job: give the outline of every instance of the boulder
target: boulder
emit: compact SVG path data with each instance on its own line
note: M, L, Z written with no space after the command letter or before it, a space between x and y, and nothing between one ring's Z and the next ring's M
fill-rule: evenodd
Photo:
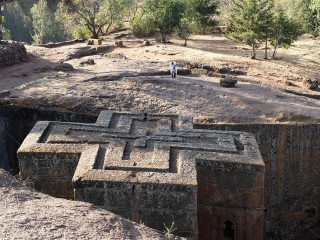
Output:
M0 98L9 96L10 94L10 90L2 90L4 91L0 91Z
M88 59L88 60L80 62L80 65L94 65L95 63L93 59Z
M150 41L148 40L144 40L143 45L144 46L150 46Z
M88 45L94 45L94 43L93 39L88 39L86 43Z
M98 54L99 53L103 53L110 52L116 47L109 45L101 45L99 46L95 46L95 48Z
M59 63L57 64L56 64L50 67L51 70L57 71L61 71L65 72L66 71L70 71L74 70L74 69L72 65L68 63Z
M76 58L80 58L85 56L96 55L98 53L96 49L92 47L79 47L73 52L69 54L68 55L66 59L61 60L61 62L71 60Z
M303 86L310 90L319 90L319 85L317 80L311 80L311 78L305 78L302 83L303 83Z
M224 77L226 78L221 78L220 81L220 86L225 87L235 87L235 83L236 84L238 80L235 76L234 78L228 77Z
M120 39L119 41L115 41L115 46L118 47L123 47L123 43Z
M9 65L16 64L18 63L27 61L28 57L26 49L24 45L20 43L16 42L14 42L0 41L0 66L5 65Z
M102 40L100 39L88 39L87 41L87 45L101 45L102 44Z

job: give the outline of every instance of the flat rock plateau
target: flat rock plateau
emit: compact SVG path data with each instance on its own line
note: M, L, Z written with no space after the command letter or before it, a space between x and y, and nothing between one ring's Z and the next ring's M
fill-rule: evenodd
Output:
M174 113L193 116L199 122L233 122L237 123L252 122L281 122L286 121L319 122L320 91L313 91L302 86L303 79L308 78L319 80L319 66L316 49L320 49L320 42L304 36L278 60L249 59L250 51L246 46L232 43L217 34L203 36L192 36L188 43L188 47L181 46L182 41L174 39L169 43L163 44L151 39L151 46L143 46L143 39L123 38L124 48L115 48L113 35L103 36L103 44L99 46L87 46L84 42L55 48L47 48L35 46L25 46L31 56L28 62L16 65L1 67L0 90L10 90L10 96L0 99L0 106L15 105L74 112L98 115L100 111L106 109L118 111L148 112L155 113ZM223 88L219 86L219 73L210 78L204 69L198 69L204 66L224 75L232 75L240 78L235 88ZM196 66L191 75L178 75L178 79L172 79L168 73L170 61L176 61L180 70L185 69L191 64ZM71 64L74 70L58 66L61 62ZM88 64L89 60L93 60L93 64Z

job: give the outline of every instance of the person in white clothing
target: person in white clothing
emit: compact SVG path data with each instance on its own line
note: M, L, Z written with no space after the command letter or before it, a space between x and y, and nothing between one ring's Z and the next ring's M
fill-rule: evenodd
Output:
M176 78L177 74L177 66L176 62L172 61L171 63L170 61L170 71L172 79Z

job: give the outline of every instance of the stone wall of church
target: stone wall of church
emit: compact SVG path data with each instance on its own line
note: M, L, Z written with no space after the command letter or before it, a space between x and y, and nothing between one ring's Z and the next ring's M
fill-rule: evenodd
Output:
M212 125L196 125L195 128L221 130L250 132L255 136L265 163L265 222L264 226L265 230L265 239L316 239L314 232L319 231L320 225L320 124L214 124Z

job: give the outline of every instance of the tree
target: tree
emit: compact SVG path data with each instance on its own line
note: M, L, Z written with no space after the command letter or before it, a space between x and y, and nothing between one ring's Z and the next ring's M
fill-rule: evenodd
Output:
M129 29L131 34L136 37L147 37L155 33L155 26L153 20L154 19L147 15L140 16L140 13L138 16L133 19L130 23L130 27Z
M318 0L304 0L303 4L304 16L305 23L304 25L305 31L311 34L315 37L319 36L320 32L320 1Z
M203 33L207 32L208 28L214 24L213 15L217 13L217 3L210 0L184 0L185 6L185 11L183 12L183 16L181 20L179 25L176 30L178 36L185 40L184 46L186 46L188 39L192 33Z
M182 17L180 24L177 28L177 33L178 37L179 37L185 40L184 45L185 46L187 46L187 41L191 34L192 34L194 26L192 25L195 24L186 17L184 17L183 19Z
M3 27L2 30L2 35L4 40L10 40L11 39L11 35L10 30L7 29ZM2 17L2 23L4 23L4 17Z
M282 7L285 14L289 19L293 20L297 23L300 23L302 26L304 23L303 15L305 14L303 9L303 5L305 1L306 0L276 0L276 4Z
M254 59L256 55L257 48L260 46L261 42L266 40L266 31L269 31L269 28L265 28L268 24L270 18L272 18L272 11L270 11L270 5L267 0L232 0L232 3L230 7L230 12L227 17L229 21L227 29L225 32L226 37L237 42L243 42L252 47L252 51L251 58Z
M182 18L181 17L180 23L176 29L176 33L178 37L185 40L184 45L185 46L187 46L187 41L190 36L193 32L196 24L196 21L199 20L197 14L196 10L196 5L194 4L196 0L188 0L183 3L185 3L185 7Z
M271 44L274 48L273 56L271 57L275 58L276 54L278 48L282 47L285 48L289 48L292 44L293 42L297 40L301 33L299 30L298 24L291 20L286 16L282 7L281 6L277 6L275 10L275 14L273 20L273 33L271 37Z
M2 16L3 18L2 13L2 8L6 2L7 3L14 1L12 0L0 0L0 41L3 40L3 31L2 26L3 20Z
M264 11L261 12L262 15L261 18L264 21L261 21L260 28L261 36L265 43L265 55L264 59L268 59L268 42L272 34L273 30L273 17L274 1L272 0L263 0L262 3L264 7Z
M191 0L191 5L189 4L188 8L192 10L188 12L194 17L194 21L198 22L201 28L205 28L214 24L214 22L212 18L213 15L217 13L217 5L216 1L208 0Z
M33 42L32 34L34 34L33 30L31 14L30 9L40 0L28 0L10 1L6 0L5 9L4 14L6 21L4 25L11 33L12 40L20 41L29 43ZM51 12L55 11L57 4L60 0L46 0L47 3Z
M53 14L48 5L47 1L43 0L39 0L31 9L32 24L33 28L33 32L32 37L35 43L39 44L43 43L63 41L67 39L64 33L63 28L63 24L55 19L54 12Z
M155 27L158 28L161 33L161 38L162 42L166 42L166 35L171 32L178 27L183 16L183 13L185 9L185 4L178 0L147 0L145 6L145 11L150 17L154 23Z
M81 25L80 20L91 33L93 38L98 39L103 29L106 28L107 33L110 27L120 19L122 19L125 13L124 10L128 5L129 1L125 0L63 0L63 7L70 13L75 13L79 18L78 24Z

